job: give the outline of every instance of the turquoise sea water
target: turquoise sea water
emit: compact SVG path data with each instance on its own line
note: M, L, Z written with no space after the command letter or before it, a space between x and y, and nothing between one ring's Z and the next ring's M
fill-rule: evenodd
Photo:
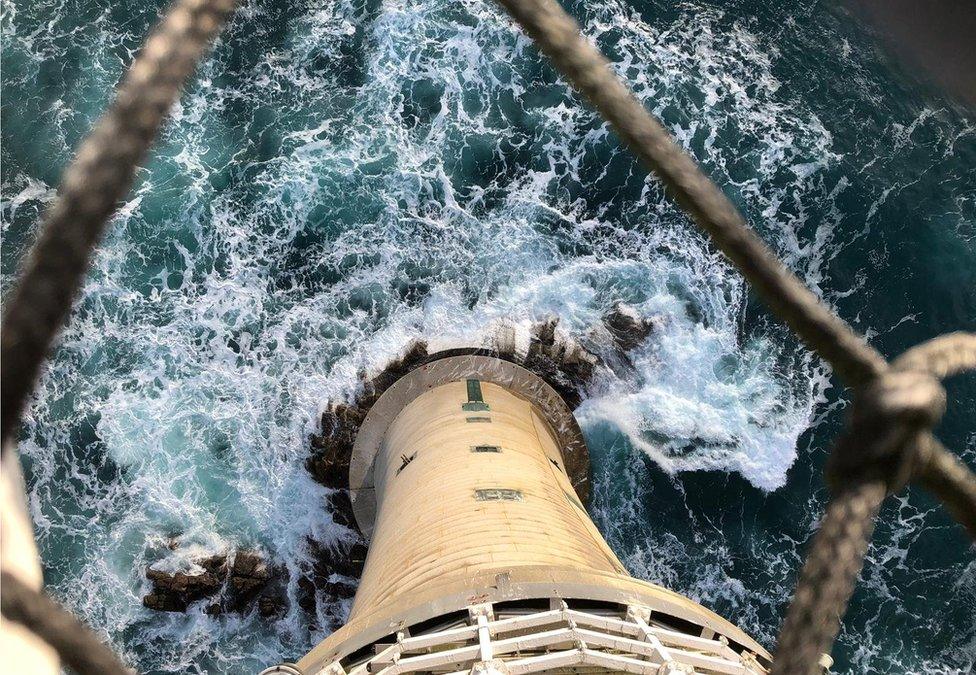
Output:
M49 590L103 633L141 672L246 672L299 654L337 625L345 606L320 596L316 627L294 602L297 580L309 564L307 537L325 543L350 536L332 521L321 489L303 471L307 440L327 399L353 392L359 370L379 367L415 336L434 337L444 345L481 343L502 320L523 329L547 314L584 340L614 301L624 300L655 318L657 327L625 376L601 371L578 414L591 447L595 480L594 518L631 572L692 596L772 646L803 552L826 500L820 470L847 400L826 369L768 316L738 278L491 3L476 0L250 1L241 9L184 97L105 242L23 428L21 446ZM835 2L684 2L584 0L566 5L634 87L793 269L888 356L944 331L976 328L976 119L887 60L871 36ZM2 285L7 290L60 173L163 6L157 1L2 0ZM976 662L976 552L931 499L911 490L887 505L835 653L839 673L964 673ZM240 545L260 546L286 568L292 602L284 618L159 614L141 607L146 564L180 567L192 555ZM939 436L976 466L976 377L949 383L950 407ZM174 533L185 543L177 552L164 545Z

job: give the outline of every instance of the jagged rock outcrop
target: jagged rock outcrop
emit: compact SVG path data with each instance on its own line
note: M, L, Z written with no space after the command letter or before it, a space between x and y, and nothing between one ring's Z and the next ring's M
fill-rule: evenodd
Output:
M543 379L560 394L570 408L574 409L580 405L586 386L592 378L599 361L598 357L571 338L557 336L558 318L551 318L538 324L533 328L528 352L520 364Z
M603 322L618 347L624 351L631 351L641 344L652 332L654 328L653 322L649 319L642 316L631 306L618 302L603 318Z
M151 569L146 570L146 576L153 584L152 591L143 598L143 605L153 610L176 612L185 611L191 603L216 595L222 589L227 568L227 556L222 553L193 561L204 570L199 573L167 572Z
M313 565L307 574L298 580L298 604L311 618L315 623L317 594L320 590L325 597L334 601L350 598L355 594L356 582L362 573L365 562L367 547L363 540L358 538L351 542L342 542L335 546L324 545L308 537L306 541Z
M227 600L228 606L232 611L241 611L253 604L257 596L268 584L271 578L271 570L268 564L261 555L253 551L244 551L236 553L229 575Z
M365 416L365 412L356 404L329 404L327 410L322 413L320 421L320 433L312 436L310 443L312 452L306 461L306 468L317 481L325 486L338 489L348 487L348 474L351 455L356 434Z
M146 578L152 582L152 590L142 599L145 607L159 611L179 612L186 611L191 604L209 598L214 600L205 609L206 613L216 615L227 611L248 612L274 577L273 570L262 554L254 550L240 549L235 553L231 562L227 554L219 554L194 560L194 564L204 571L196 573L182 572L167 572L150 568L146 572Z
M147 579L153 582L153 590L143 598L144 606L158 611L181 612L186 610L191 603L217 594L223 586L223 579L215 574L206 571L200 574L174 573L168 573L150 569L146 574Z

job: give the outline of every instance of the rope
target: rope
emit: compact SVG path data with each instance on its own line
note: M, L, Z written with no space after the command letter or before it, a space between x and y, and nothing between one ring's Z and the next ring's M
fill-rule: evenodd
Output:
M177 0L149 38L122 81L113 104L81 146L76 156L64 174L57 201L45 216L41 231L8 302L0 338L0 442L5 447L12 437L53 340L68 317L73 300L81 286L93 252L102 235L107 222L130 187L137 169L183 84L233 8L234 0Z
M976 539L976 476L930 433L943 414L946 396L939 379L976 368L976 335L957 333L937 338L906 352L892 365L834 314L775 257L732 204L613 73L607 60L580 33L579 27L554 0L498 0L549 57L557 68L594 106L693 219L748 280L770 308L813 350L826 360L855 393L848 426L830 455L826 478L834 494L811 546L780 634L773 673L819 673L821 655L831 648L864 561L877 514L886 496L914 480L937 495ZM114 104L83 145L65 174L58 200L51 209L8 306L0 349L2 441L9 440L56 332L67 317L94 248L182 84L233 7L233 0L178 0L127 73ZM116 659L88 671L89 661L73 666L68 659L105 658L105 649L90 632L43 595L14 587L4 573L3 611L69 655L61 657L80 672L126 672Z
M863 562L874 527L875 518L887 493L885 485L880 480L854 486L835 496L828 506L821 525L809 549L789 610L782 626L771 674L816 675L824 670L819 662L821 655L828 652L836 636Z
M925 372L942 379L976 369L976 335L962 332L957 332L938 337L909 349L895 360L893 366L896 370Z
M44 594L29 587L13 574L2 572L0 579L2 590L0 597L0 608L4 617L22 625L43 640L55 650L63 663L80 675L131 675L132 671L123 664L109 647L103 644L96 634L67 611Z
M741 272L774 313L831 366L846 383L857 388L849 429L831 454L827 476L836 494L812 543L779 638L773 674L810 674L822 672L821 656L830 650L860 571L878 512L886 496L915 476L950 504L950 511L976 537L972 523L976 518L976 478L962 463L932 449L929 431L940 419L945 407L945 392L936 379L976 367L976 336L953 333L906 352L893 371L881 356L826 307L774 256L725 196L613 73L607 60L581 34L578 24L553 0L498 0L574 87L588 99L637 156L662 181L673 197Z
M645 110L641 104L613 72L603 55L582 36L576 22L564 12L555 0L499 0L561 72L594 106L642 161L665 185L675 199L742 273L765 302L812 349L821 355L850 384L860 384L885 371L884 359L837 316L829 312L809 290L781 263L747 224L731 202L672 138L665 128Z
M916 470L915 480L923 487L936 496L959 523L965 527L972 539L976 541L976 476L954 455L946 450L937 439L929 435L927 441L929 445L927 458Z

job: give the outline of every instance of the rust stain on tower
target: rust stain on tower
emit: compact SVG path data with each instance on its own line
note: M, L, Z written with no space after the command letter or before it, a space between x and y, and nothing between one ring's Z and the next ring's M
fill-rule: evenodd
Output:
M365 568L347 623L298 662L267 669L268 673L334 674L599 672L664 673L766 673L771 655L738 627L685 597L629 575L584 510L589 493L587 448L570 408L543 380L518 365L485 355L460 355L435 360L408 373L389 388L372 407L356 440L349 474L355 519L370 541Z

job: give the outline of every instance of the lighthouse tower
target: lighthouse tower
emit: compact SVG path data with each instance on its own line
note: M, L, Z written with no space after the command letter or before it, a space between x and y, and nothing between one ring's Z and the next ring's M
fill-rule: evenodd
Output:
M486 355L448 355L413 370L390 387L370 409L354 446L349 485L357 523L370 541L367 559L348 622L295 664L282 664L264 672L297 674L438 673L766 673L771 655L735 625L683 596L628 575L587 514L589 460L587 448L574 416L558 394L539 377L515 364Z

